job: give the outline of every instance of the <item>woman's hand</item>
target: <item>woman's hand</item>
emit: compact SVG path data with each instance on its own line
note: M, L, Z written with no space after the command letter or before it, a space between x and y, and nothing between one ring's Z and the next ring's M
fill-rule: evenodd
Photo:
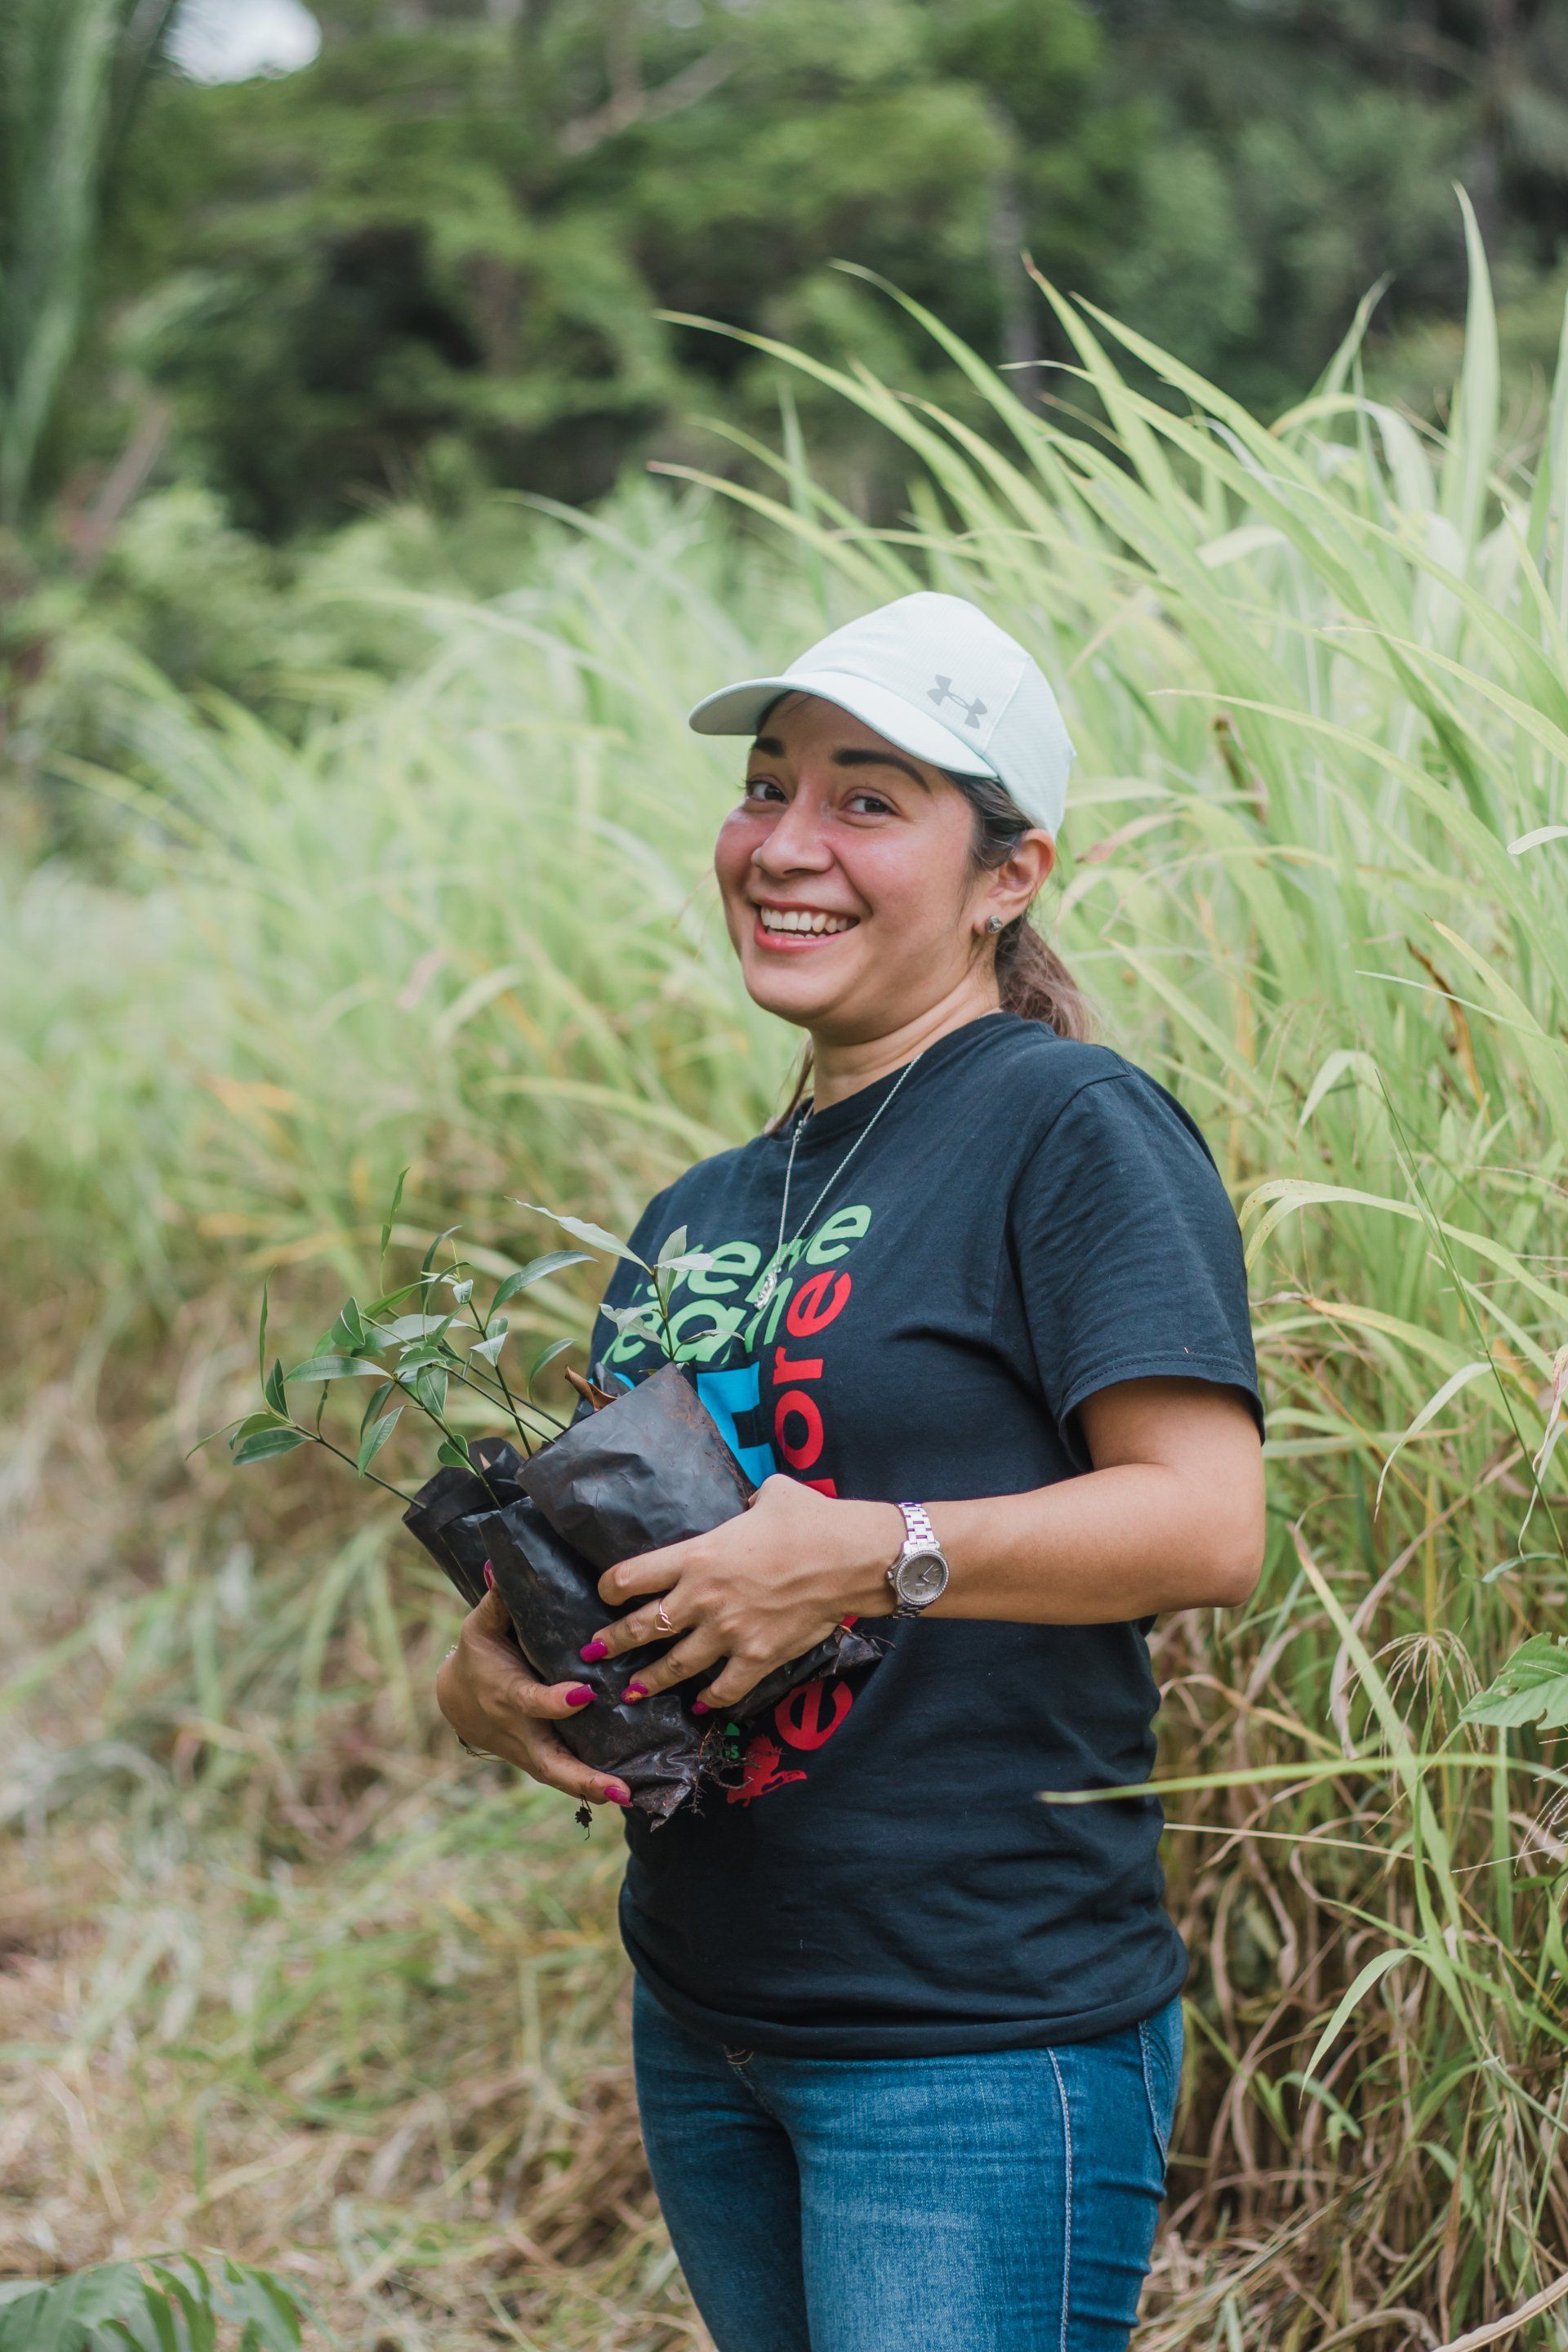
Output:
M575 1714L594 1696L585 1685L542 1685L533 1680L511 1637L510 1618L500 1593L492 1588L465 1619L457 1647L438 1669L436 1688L440 1711L459 1737L473 1747L511 1763L539 1781L578 1800L628 1805L631 1794L624 1784L584 1764L570 1753L550 1724Z
M904 1522L895 1505L827 1497L789 1476L773 1475L758 1489L747 1512L700 1538L620 1563L599 1579L598 1591L606 1605L657 1595L598 1632L584 1656L610 1658L677 1632L683 1637L624 1690L631 1701L685 1680L723 1660L728 1662L692 1702L698 1712L733 1705L773 1669L801 1655L832 1633L847 1615L889 1614L893 1605L885 1573L904 1541Z

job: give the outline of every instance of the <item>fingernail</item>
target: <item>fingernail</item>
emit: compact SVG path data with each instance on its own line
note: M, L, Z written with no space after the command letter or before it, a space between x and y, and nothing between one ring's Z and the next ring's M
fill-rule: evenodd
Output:
M617 1786L607 1784L603 1792L605 1801L623 1807L631 1804L630 1792Z
M483 1565L483 1575L487 1589L493 1589L496 1581L492 1565L488 1559Z
M630 1700L641 1699L647 1695L646 1686L635 1679L625 1685L622 1695L624 1699Z
M690 1711L695 1715L700 1716L705 1715L710 1711L710 1704L700 1699L693 1699L690 1703Z
M609 1654L607 1644L602 1639L595 1638L581 1647L579 1654L584 1662L593 1663L603 1659Z
M571 1688L566 1695L570 1705L580 1706L592 1703L595 1696L595 1691L588 1685L577 1685Z

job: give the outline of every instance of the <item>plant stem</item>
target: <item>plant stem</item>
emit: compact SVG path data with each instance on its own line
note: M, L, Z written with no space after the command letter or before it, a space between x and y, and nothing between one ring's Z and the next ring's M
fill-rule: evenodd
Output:
M499 1404L495 1392L479 1379L468 1377L466 1369L467 1358L457 1363L445 1367L449 1377L480 1395L492 1405ZM548 1423L554 1433L559 1433L563 1425L542 1409L530 1403L529 1409ZM515 1419L519 1409L511 1401L510 1391L506 1391L507 1400ZM523 1433L519 1421L520 1434Z
M662 1344L667 1360L672 1363L678 1360L664 1293L657 1268L647 1268L658 1305L663 1333Z
M492 1368L527 1454L531 1459L533 1447L521 1420L518 1408L500 1363L500 1350ZM470 1296L468 1307L471 1317L483 1339L488 1341L490 1335L487 1319L481 1317Z
M360 1477L366 1478L395 1496L405 1505L412 1505L415 1499L369 1468L361 1470L356 1460L324 1436L320 1430L300 1429L300 1425L290 1421L289 1425L310 1442L317 1444L349 1465Z

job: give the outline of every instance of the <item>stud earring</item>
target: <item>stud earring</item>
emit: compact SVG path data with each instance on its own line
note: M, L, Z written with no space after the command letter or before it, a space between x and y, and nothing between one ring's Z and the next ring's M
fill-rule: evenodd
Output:
M998 915L994 913L986 919L984 929L986 932L993 935L998 933L1005 928L1003 919Z

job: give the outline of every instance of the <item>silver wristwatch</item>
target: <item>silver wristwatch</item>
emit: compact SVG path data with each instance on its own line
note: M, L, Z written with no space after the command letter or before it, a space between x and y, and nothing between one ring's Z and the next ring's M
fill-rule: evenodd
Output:
M894 1617L907 1619L917 1616L942 1595L949 1582L950 1567L925 1508L918 1504L904 1502L897 1505L905 1521L906 1538L900 1554L887 1570L887 1580L894 1596Z

